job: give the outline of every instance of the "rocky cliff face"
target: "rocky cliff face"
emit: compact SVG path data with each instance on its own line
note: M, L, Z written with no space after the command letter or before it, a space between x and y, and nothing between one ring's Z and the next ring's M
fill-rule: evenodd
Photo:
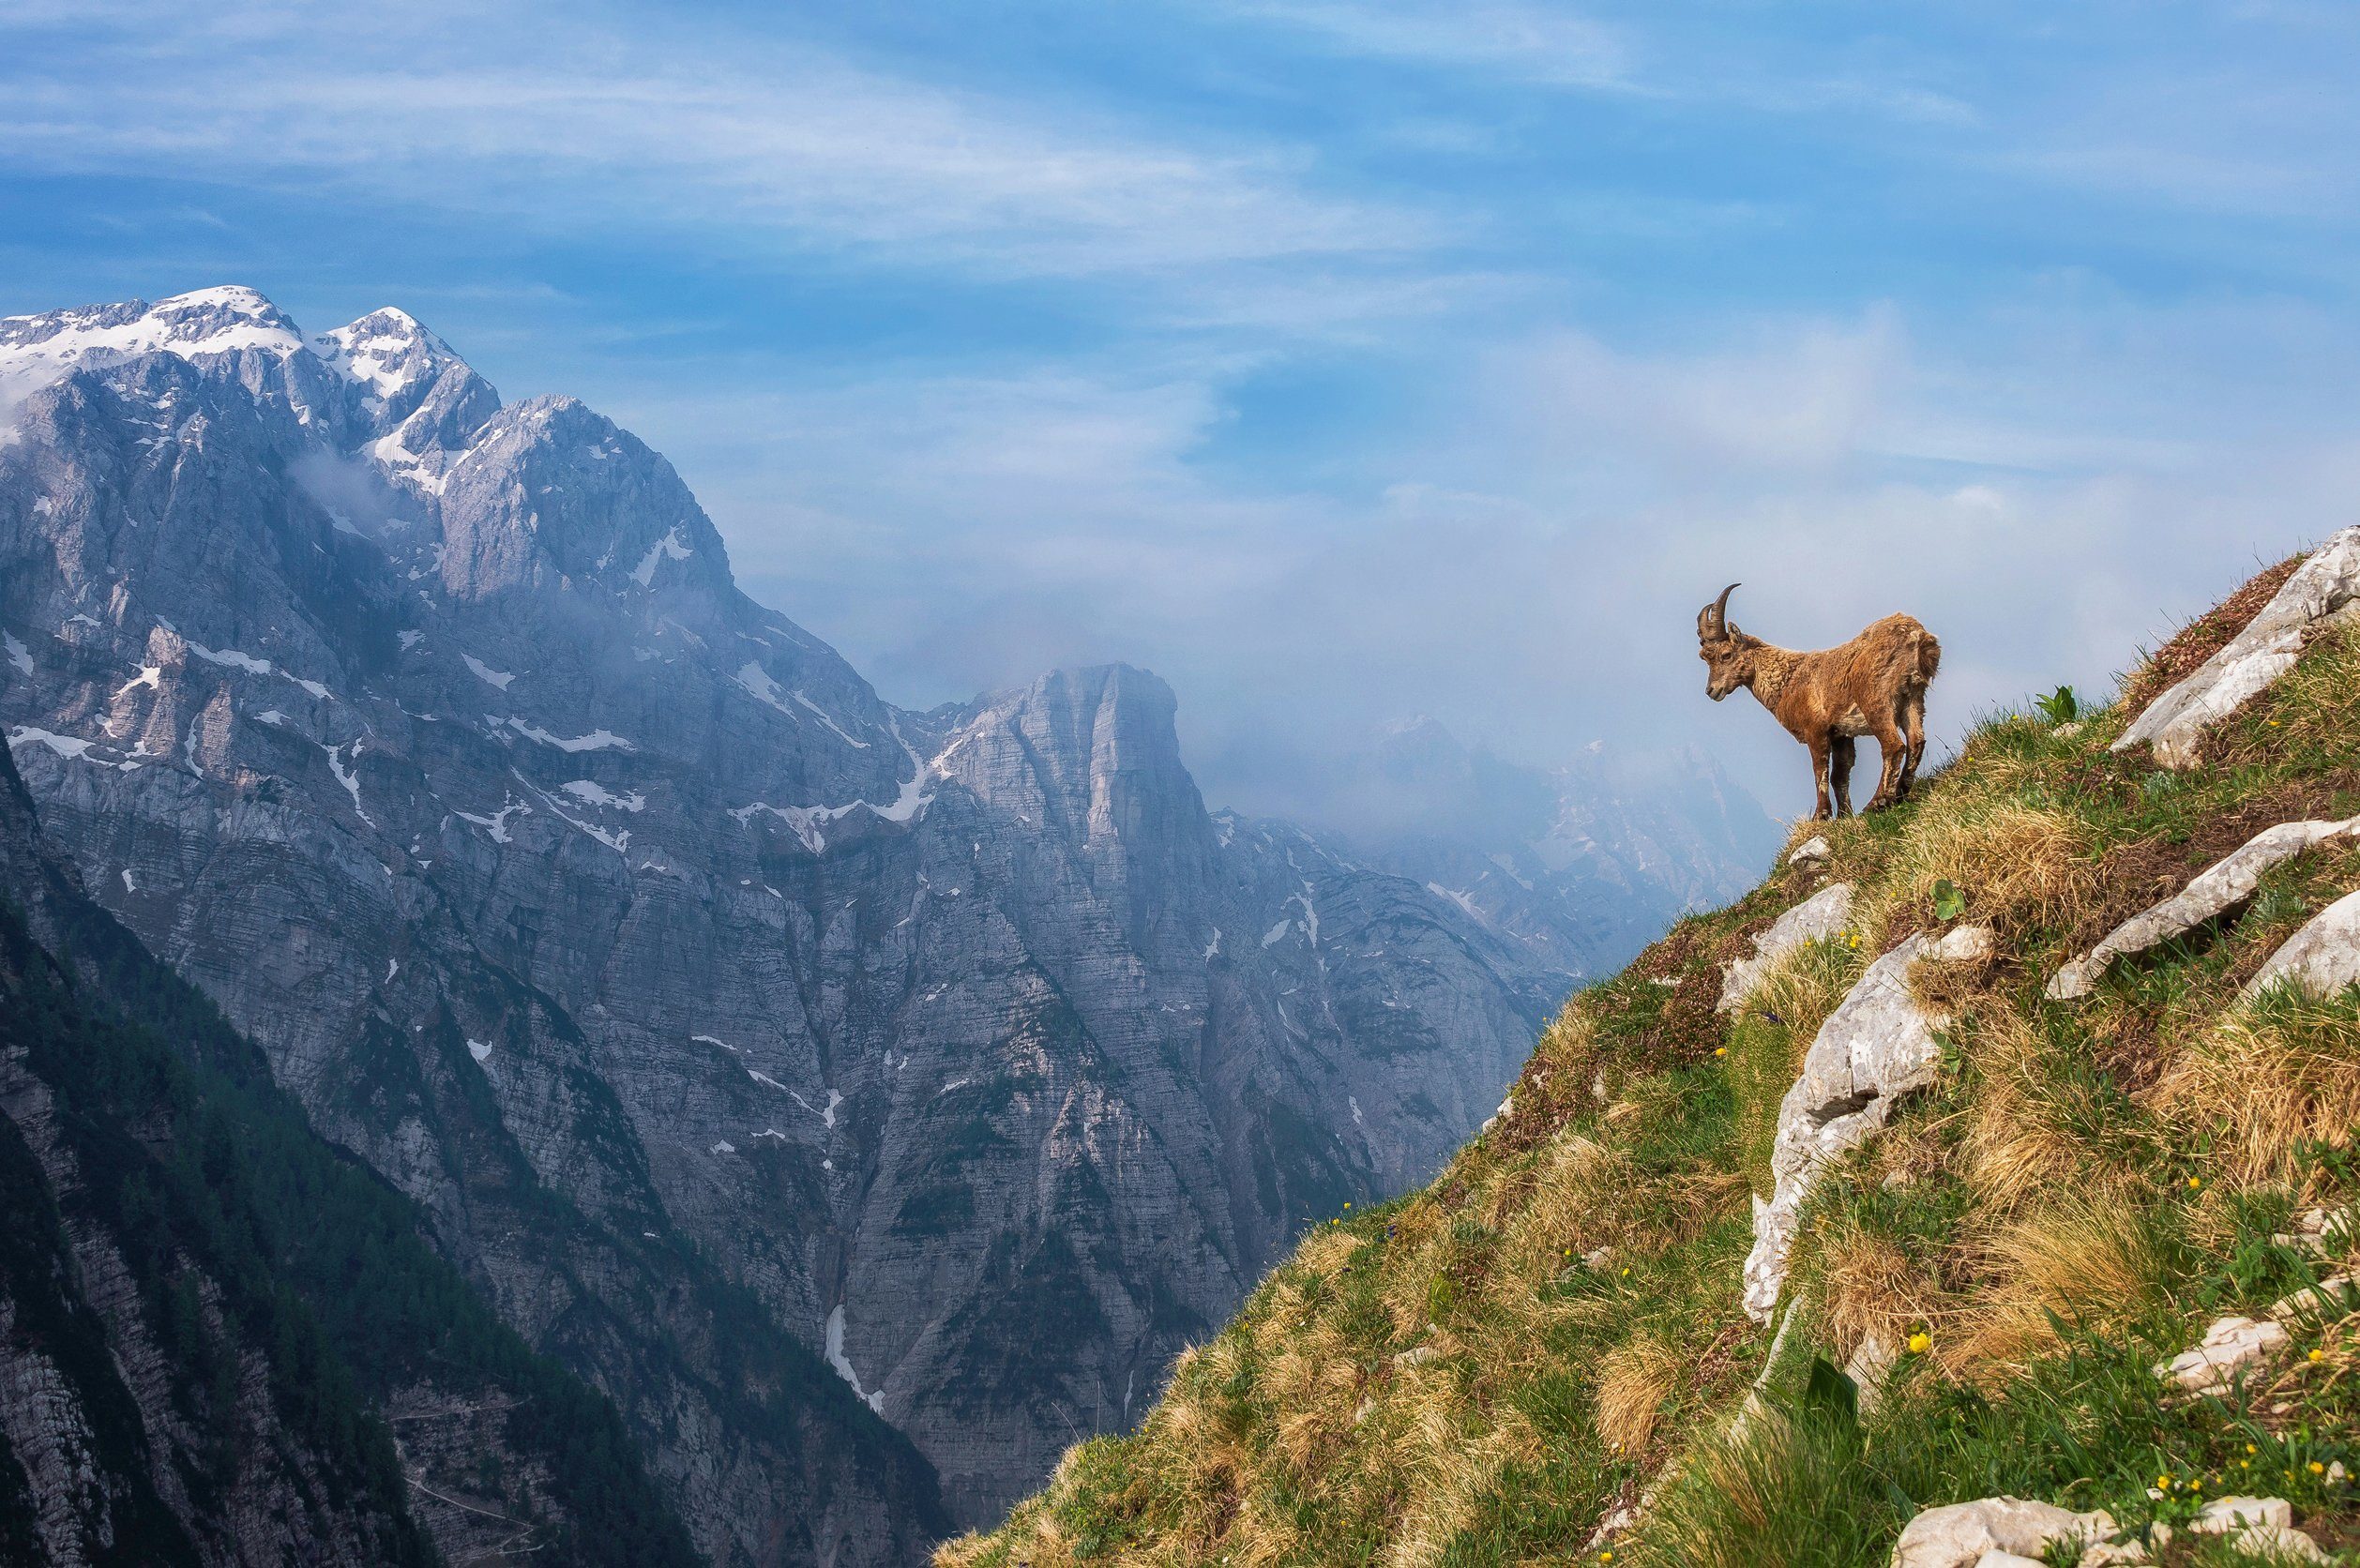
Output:
M1134 669L1090 669L925 715L894 709L824 643L736 591L719 535L667 462L569 399L507 405L432 334L388 310L311 341L250 290L0 322L0 372L23 400L0 445L0 716L50 836L111 911L252 1034L317 1124L424 1207L440 1244L522 1332L614 1395L709 1553L720 1560L906 1560L935 1528L922 1452L958 1518L978 1522L1042 1475L1075 1433L1121 1426L1306 1219L1421 1177L1491 1108L1566 977L1451 899L1284 827L1211 817L1177 755L1170 688Z
M695 1559L688 1532L634 1454L613 1408L519 1341L420 1240L416 1208L311 1135L255 1049L84 896L72 870L47 852L15 769L0 758L0 1195L8 1219L0 1249L0 1560L23 1564L431 1564L546 1553L567 1562L685 1567Z

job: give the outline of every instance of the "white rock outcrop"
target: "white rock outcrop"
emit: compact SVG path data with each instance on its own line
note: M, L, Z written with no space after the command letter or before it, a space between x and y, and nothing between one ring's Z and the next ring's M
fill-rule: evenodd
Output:
M2198 1346L2155 1367L2156 1374L2195 1394L2228 1392L2241 1372L2260 1363L2288 1344L2289 1334L2277 1321L2234 1316L2215 1319Z
M1814 836L1796 848L1787 858L1786 864L1791 866L1809 864L1826 860L1832 854L1832 847L1825 836Z
M2089 994L2116 957L2142 952L2186 932L2252 897L2261 878L2274 867L2325 839L2352 835L2360 825L2360 817L2337 821L2310 820L2277 824L2260 833L2191 880L2182 891L2125 921L2084 956L2063 966L2050 981L2045 993L2052 1000L2073 1000Z
M2273 1235L2273 1244L2322 1255L2348 1249L2360 1227L2360 1218L2351 1207L2333 1210L2313 1207L2297 1216L2292 1231Z
M1741 1010L1774 966L1809 941L1830 939L1845 931L1851 919L1853 884L1837 882L1781 914L1769 928L1754 937L1754 957L1733 960L1728 967L1717 1011L1726 1013Z
M2283 1322L2291 1320L2314 1326L2338 1320L2360 1309L2360 1285L2351 1274L2335 1274L2274 1303L2266 1314L2271 1320Z
M2232 1548L2244 1556L2268 1559L2274 1562L2298 1561L2329 1565L2334 1560L2306 1532L2292 1526L2250 1525L2235 1532L2231 1542Z
M2208 1500L2187 1527L2192 1533L2229 1535L2231 1547L2242 1555L2323 1563L2331 1560L2307 1533L2293 1527L2292 1506L2283 1499L2233 1496Z
M2292 1523L2292 1512L2290 1504L2283 1499L2228 1496L2211 1500L2203 1504L2197 1518L2189 1522L2188 1529L2196 1533L2225 1533L2257 1525L2289 1528Z
M2111 746L2118 752L2150 743L2158 764L2173 769L2195 766L2201 731L2273 683L2297 661L2306 631L2360 597L2360 524L2338 531L2299 567L2250 624L2195 671L2156 698Z
M2329 905L2279 945L2247 985L2243 993L2249 998L2273 984L2291 983L2318 997L2333 996L2360 982L2360 892L2353 892Z
M1992 932L1981 927L1956 928L1936 942L1915 932L1871 965L1817 1032L1797 1080L1781 1102L1772 1157L1773 1196L1754 1202L1754 1245L1745 1264L1744 1307L1755 1322L1768 1322L1784 1282L1794 1225L1819 1170L1883 1128L1899 1095L1932 1083L1942 1055L1934 1033L1948 1020L1920 1008L1908 988L1909 967L1920 958L1963 962L1989 953Z
M2052 1544L2106 1541L2117 1532L2112 1517L2101 1510L2080 1515L2045 1502L2001 1497L1929 1509L1916 1515L1901 1532L1893 1554L1892 1568L1982 1568L1992 1561L1992 1554L2009 1554L2039 1563Z

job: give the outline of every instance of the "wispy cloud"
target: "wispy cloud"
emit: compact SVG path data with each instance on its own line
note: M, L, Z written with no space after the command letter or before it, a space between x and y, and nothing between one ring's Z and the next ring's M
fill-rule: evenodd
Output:
M489 16L478 8L386 13L309 7L209 20L181 6L96 10L72 40L78 69L45 73L21 50L0 116L0 159L23 171L137 170L148 174L321 181L412 204L576 226L593 212L617 223L694 226L707 245L729 236L819 250L851 248L906 264L944 263L1021 277L1160 271L1282 257L1359 256L1421 245L1432 236L1422 219L1406 211L1308 189L1300 152L1171 145L1126 128L865 69L811 48L741 38L626 31L562 8ZM64 49L54 26L0 23L0 35Z
M1671 7L1647 8L1637 22L1519 0L1406 0L1380 5L1341 0L1225 0L1224 14L1293 31L1336 53L1448 71L1467 72L1533 87L1571 90L1671 103L1701 102L1784 114L1866 113L1891 119L1964 125L1977 118L1970 105L1889 67L1878 73L1830 71L1823 61L1790 69L1759 57L1752 44L1732 41L1749 30L1747 19L1712 13L1701 26Z
M1365 5L1343 0L1235 0L1230 8L1237 15L1298 29L1341 50L1382 58L1485 69L1540 84L1621 90L1636 89L1631 48L1622 32L1577 14L1504 0L1472 0L1463 4Z

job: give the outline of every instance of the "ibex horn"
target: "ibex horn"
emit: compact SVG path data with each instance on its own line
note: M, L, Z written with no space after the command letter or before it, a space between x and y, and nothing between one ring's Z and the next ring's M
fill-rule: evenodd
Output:
M1734 588L1743 584L1734 581L1723 590L1712 608L1712 620L1717 634L1726 635L1728 628L1726 614L1727 602Z

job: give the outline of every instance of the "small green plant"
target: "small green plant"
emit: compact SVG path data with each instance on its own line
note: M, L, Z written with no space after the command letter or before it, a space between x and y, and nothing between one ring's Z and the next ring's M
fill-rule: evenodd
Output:
M2035 706L2043 716L2052 725L2074 721L2080 714L2080 704L2073 688L2068 685L2061 685L2053 690L2035 698Z
M2292 921L2307 912L2309 906L2300 896L2282 888L2265 888L2256 898L2249 911L2250 917L2260 926L2267 927Z
M1947 878L1937 882L1933 893L1933 911L1938 919L1945 921L1955 920L1965 912L1967 902L1964 891Z

